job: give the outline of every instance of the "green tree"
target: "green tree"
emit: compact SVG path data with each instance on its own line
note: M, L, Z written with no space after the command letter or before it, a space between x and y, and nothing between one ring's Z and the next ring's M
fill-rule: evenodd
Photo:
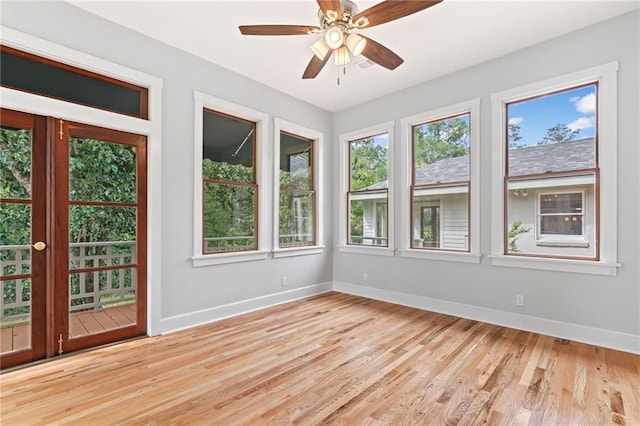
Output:
M383 182L387 179L388 161L388 149L386 146L376 143L373 138L368 138L351 144L351 190L357 191L377 183Z
M559 124L547 129L547 132L543 139L537 145L543 145L556 143L574 140L580 133L580 129L571 130L564 124Z
M415 163L416 168L424 167L425 165L432 164L443 159L464 156L469 154L469 122L461 117L434 122L420 127L416 127L414 137L415 143L414 147Z
M509 149L517 149L523 147L524 145L518 143L522 138L521 133L521 127L517 124L508 124L508 135Z

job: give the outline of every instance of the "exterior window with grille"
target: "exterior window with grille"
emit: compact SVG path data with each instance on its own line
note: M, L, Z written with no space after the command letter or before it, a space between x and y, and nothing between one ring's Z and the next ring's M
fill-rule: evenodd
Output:
M596 259L598 255L598 207L596 202L598 191L598 158L596 154L598 141L597 108L598 85L594 83L569 88L511 102L506 104L506 149L507 153L505 175L505 254L568 258Z
M256 182L255 163L255 133L256 123L216 111L205 109L203 115L202 185L203 197L203 253L214 253L253 250L257 250L257 208L258 186Z
M410 247L414 249L447 250L468 252L470 248L469 240L470 218L469 211L470 189L470 113L466 113L417 124L412 126L412 172L411 195L411 234Z
M279 189L279 237L278 244L281 248L288 247L311 246L315 245L315 222L316 194L314 186L314 141L296 135L281 131L279 136L280 140Z
M348 148L349 164L348 168L349 178L347 198L348 219L347 244L353 245L389 247L388 226L389 207L388 198L388 132L365 137L348 141Z

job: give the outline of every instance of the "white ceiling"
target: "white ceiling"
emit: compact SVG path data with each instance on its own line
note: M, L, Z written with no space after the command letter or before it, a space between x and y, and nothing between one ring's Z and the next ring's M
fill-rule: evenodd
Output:
M318 25L317 16L318 7L315 0L274 1L270 0L199 1L90 1L69 1L81 8L217 64L295 97L332 112L338 111L561 35L640 7L639 0L615 1L519 1L449 0L405 18L361 31L366 35L391 49L406 61L395 70L390 71L377 65L363 68L357 64L361 59L352 62L337 86L338 68L330 61L315 80L302 80L301 76L312 55L309 47L318 36L244 36L239 33L238 25L271 24ZM361 11L377 3L373 1L355 0Z

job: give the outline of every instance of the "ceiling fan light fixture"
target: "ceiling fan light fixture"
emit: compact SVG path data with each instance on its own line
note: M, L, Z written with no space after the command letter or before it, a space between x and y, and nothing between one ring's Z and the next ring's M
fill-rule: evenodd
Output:
M332 49L336 49L340 47L344 44L344 33L342 28L338 26L334 25L329 28L325 33L324 39L328 47Z
M323 60L326 56L330 49L326 42L324 37L320 37L311 47L311 49L317 58Z
M346 39L346 45L351 53L355 56L360 55L366 46L367 40L357 34L349 34Z
M347 48L343 46L334 51L334 60L336 65L340 66L345 65L351 61Z
M326 13L325 18L328 23L332 23L336 21L338 16L338 15L337 11L333 10L327 10Z
M352 23L353 26L357 28L362 28L368 25L369 25L369 21L367 17L365 16L360 16L356 21Z

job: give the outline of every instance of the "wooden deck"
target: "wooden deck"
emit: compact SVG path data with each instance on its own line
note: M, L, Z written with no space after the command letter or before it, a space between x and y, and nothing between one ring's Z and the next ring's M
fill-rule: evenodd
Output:
M69 318L70 322L70 334L72 338L93 334L112 329L130 325L135 323L136 319L135 304L131 303L129 304L106 308L97 312L91 311L71 313ZM31 326L27 322L13 325L0 327L0 348L3 353L28 348L30 345L30 340Z
M0 418L3 424L198 425L314 425L319 424L374 425L640 425L640 356L599 347L337 293L330 293L167 335L141 339L73 355L2 374Z

